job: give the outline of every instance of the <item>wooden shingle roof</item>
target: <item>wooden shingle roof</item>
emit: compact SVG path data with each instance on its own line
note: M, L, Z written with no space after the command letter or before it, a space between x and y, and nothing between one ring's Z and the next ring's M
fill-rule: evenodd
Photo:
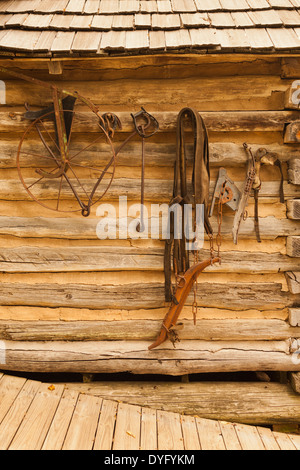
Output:
M280 51L291 52L300 51L300 0L0 0L0 54L8 55L18 53L50 56L55 55L96 55L118 53L126 54L163 52L177 50L192 52L276 52Z

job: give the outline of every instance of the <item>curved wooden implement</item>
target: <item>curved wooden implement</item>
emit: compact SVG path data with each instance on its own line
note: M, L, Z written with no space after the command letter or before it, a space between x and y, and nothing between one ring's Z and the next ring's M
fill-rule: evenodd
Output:
M170 308L163 321L161 329L159 334L157 338L154 343L149 346L148 349L151 350L162 344L167 338L170 331L170 328L176 325L179 316L183 308L187 298L199 274L206 268L212 264L219 262L220 258L216 257L202 262L195 265L188 269L184 275L181 278L179 283Z

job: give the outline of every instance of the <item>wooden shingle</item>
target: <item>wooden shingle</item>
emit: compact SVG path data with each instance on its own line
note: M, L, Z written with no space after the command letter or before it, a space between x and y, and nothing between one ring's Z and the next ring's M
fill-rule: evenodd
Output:
M39 29L47 29L49 26L53 17L52 13L48 15L38 14L29 14L24 21L22 26L25 28L34 29L38 28Z
M243 27L241 28L249 27L253 27L254 25L250 17L247 13L248 12L232 12L231 15L236 26L237 27Z
M141 0L140 3L140 12L143 13L153 13L157 12L157 1L151 0Z
M278 10L278 14L282 22L285 26L299 26L300 24L300 15L298 11L292 10Z
M7 28L12 27L21 26L24 22L26 19L28 15L28 13L18 13L20 14L6 15L1 15L0 24L2 26L4 26L4 23Z
M33 49L37 52L47 52L51 50L51 47L54 40L57 34L57 32L52 30L44 30L46 31L42 31Z
M187 29L181 29L177 30L165 31L166 47L169 48L173 48L190 47L192 44L189 32Z
M12 13L33 12L38 5L40 4L40 0L16 0L18 1L0 2L4 4L1 7L1 11L5 11L9 13L12 12Z
M290 0L269 0L269 3L271 7L284 8L293 8L293 6Z
M99 13L117 13L118 11L119 4L118 0L101 0L100 2Z
M136 28L151 28L152 23L151 14L143 13L138 13L140 14L136 14L134 18L134 23Z
M102 33L102 35L100 45L100 50L124 50L126 45L125 38L125 31L121 31L111 30L112 31Z
M270 4L266 1L268 0L247 0L247 2L251 9L257 10L262 9L268 9L270 8Z
M119 0L119 12L122 13L138 13L140 9L140 7L139 0Z
M87 14L96 14L99 12L100 4L100 0L86 0L83 12Z
M197 11L196 8L195 4L193 0L171 0L172 8L174 12L182 13L187 12L193 12Z
M246 49L250 48L250 43L243 29L218 29L217 32L217 36L223 49Z
M235 10L244 11L249 9L250 8L246 1L247 0L220 0L221 5L224 10L234 11Z
M63 12L67 6L68 4L68 0L41 0L38 4L35 9L36 12L47 13L54 13Z
M179 29L181 25L180 21L180 17L179 14L153 14L152 17L152 25L153 29L166 29L164 30L173 29Z
M83 10L85 4L85 0L69 0L69 2L64 10L68 13L81 13Z
M78 30L85 29L90 29L93 18L93 15L74 15L72 20L70 24L70 29Z
M51 51L54 52L70 52L73 41L74 40L75 32L65 31L58 31L51 46Z
M226 12L222 12L218 13L209 13L209 18L213 27L233 27L236 25L235 24L232 17L230 13Z
M245 32L247 38L250 44L251 49L255 51L256 50L270 50L274 49L274 46L265 28L256 28L254 29L246 29Z
M93 29L100 30L110 30L112 26L113 19L113 15L94 15L93 18L91 25L92 30Z
M157 11L161 13L168 13L172 12L171 0L157 0Z
M254 24L257 26L280 26L282 25L282 21L277 11L273 10L262 10L260 11L250 11L248 12L249 16Z
M0 39L0 48L13 49L17 48L22 51L33 51L34 47L38 40L42 32L35 30L36 31L14 30L10 30Z
M134 23L134 16L132 15L115 15L113 16L112 29L126 30L129 29L133 29Z
M71 15L58 14L54 14L49 26L51 29L64 30L68 30L72 21L74 16L70 14Z
M101 37L101 33L95 31L91 32L85 31L78 31L80 32L76 32L71 48L72 51L77 52L97 52L100 44Z
M2 28L5 24L6 26L10 20L13 16L18 16L20 15L7 14L1 14L0 12L0 25ZM14 24L14 20L12 20L13 26ZM23 14L19 14L21 15Z
M149 48L152 50L160 50L165 49L166 45L165 36L165 32L161 30L158 30L154 31L149 31Z
M191 27L202 26L204 25L208 26L210 25L210 21L207 13L202 13L199 12L195 13L185 13L180 14L180 16L183 26L187 27Z
M213 11L219 11L223 10L219 0L195 0L196 8L197 6L198 11L202 12Z
M277 50L291 49L295 49L300 48L300 40L299 38L293 29L275 28L268 28L267 31L274 45Z
M190 29L189 31L191 39L191 45L194 47L206 48L207 47L215 47L220 45L220 42L217 36L217 30L213 28L206 29L202 28L204 29Z
M148 31L144 30L137 30L133 31L126 31L125 46L126 50L138 50L147 49L149 46L149 40Z

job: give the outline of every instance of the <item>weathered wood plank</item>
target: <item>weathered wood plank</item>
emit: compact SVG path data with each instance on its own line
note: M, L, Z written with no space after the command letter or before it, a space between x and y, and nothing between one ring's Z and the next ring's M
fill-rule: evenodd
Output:
M120 341L112 342L108 341L96 342L17 342L5 341L6 355L6 363L0 366L4 370L15 370L31 372L54 372L107 373L130 372L136 374L161 374L177 376L192 373L274 370L281 371L300 371L300 365L293 362L289 341L234 341L230 342L206 341L182 341L174 348L169 342L152 352L148 351L149 342L135 341Z
M140 179L128 178L114 178L107 194L99 203L104 202L119 201L120 196L126 196L129 201L136 201L140 200L141 185ZM31 193L48 207L56 210L60 184L59 179L47 179L38 181L38 178L24 178L27 188L33 184L35 189L31 189ZM171 173L169 179L161 179L145 178L145 194L144 199L153 203L169 203L172 195L173 182ZM27 192L19 179L2 179L0 182L0 199L4 200L14 201L33 200ZM280 181L263 181L260 193L260 201L279 199L279 193ZM61 200L75 200L74 194L70 186L66 182L62 184L61 195ZM298 188L284 181L284 193L286 199L290 199L299 194ZM87 194L91 193L97 181L97 177L91 178L81 178L81 183L84 187ZM210 196L214 193L215 181L211 181L210 188ZM87 202L87 196L80 190L79 194L82 199ZM236 186L241 189L243 185L243 181L235 181ZM104 189L104 183L99 191L99 197ZM71 176L71 183L75 181L75 177ZM108 178L105 182L105 188L108 183ZM190 182L187 189L191 189ZM95 202L97 199L97 193L96 191ZM81 208L78 204L78 212Z
M158 450L184 450L182 431L181 426L180 419L179 415L174 413L158 410L157 413L157 419L158 441Z
M117 413L118 403L114 401L103 399L101 409L100 416L97 428L93 450L111 450L112 446L116 417Z
M114 435L113 450L139 450L140 444L141 411L141 408L137 406L124 404L120 403L118 407L115 431Z
M83 246L55 248L26 246L11 248L0 248L0 271L10 273L43 272L90 272L142 270L147 271L163 271L164 248L158 248L144 247L146 248L111 246ZM235 272L252 274L257 273L274 273L292 271L296 271L299 266L298 260L279 253L233 251L227 252L223 251L221 265L217 264L214 268L214 272ZM209 250L202 249L199 258L200 262L210 257Z
M200 440L201 448L202 450L211 451L218 451L226 449L219 422L217 421L212 421L202 418L197 417L196 422Z
M146 78L142 80L134 78L127 80L117 79L101 81L101 87L98 81L89 80L88 91L88 96L95 105L99 105L104 108L111 107L121 108L131 103L133 108L131 112L141 107L156 109L175 109L181 107L183 103L193 102L194 106L204 110L214 110L218 101L219 111L236 110L238 95L241 109L255 110L260 109L282 109L284 96L288 83L282 81L280 77L259 75L255 76L248 76L247 80L239 76L234 76L234 88L232 84L232 77L222 77L222 88L214 77L198 77L183 78L180 82L177 77L167 78ZM6 80L6 103L10 106L16 106L23 105L24 101L28 99L31 106L38 106L43 107L51 102L51 93L41 87L29 82L17 80ZM70 49L75 33L61 31L56 37L51 47L51 51L62 52ZM138 35L126 34L125 40L129 48L143 47L148 44L148 37L145 30L139 30ZM64 82L63 89L72 91L76 90L81 96L86 96L87 92L85 81L78 81ZM95 48L99 45L101 33L95 32L96 40ZM9 35L13 38L15 31L10 31ZM34 32L37 37L35 43L41 32ZM61 86L60 82L54 82L57 86ZM228 90L224 97L223 89Z
M242 424L236 424L235 428L243 450L247 451L252 450L265 450L265 447L261 438L256 428L248 425Z
M220 166L233 167L245 165L248 158L244 150L242 145L228 142L213 142L212 139L209 145L210 151L210 165L213 167ZM157 143L151 139L147 143L146 149L147 161L147 166L171 167L173 168L176 156L175 135L174 137L174 143ZM141 147L140 142L132 141L125 146L123 150L118 153L118 166L124 166L133 167L141 165ZM7 139L1 139L0 146L1 157L0 168L16 168L16 150L18 147L21 136L15 140ZM107 162L107 146L102 144L101 140L97 145L87 148L84 153L84 157L90 166L94 166L103 167ZM36 167L37 163L40 163L40 158L36 156L37 152L36 142L29 140L24 142L22 148L22 152L26 152L26 159L22 158L22 168L27 168ZM279 159L283 162L287 161L294 155L298 155L298 150L296 146L282 145L274 143L268 145L268 150L273 153L277 154ZM71 142L69 151L71 156L90 144L93 139L95 140L95 136L90 139L85 135L77 134ZM186 151L187 163L189 166L192 161L192 145L186 144ZM247 144L254 150L262 146L256 143ZM50 161L45 159L42 166L46 167L50 165ZM121 142L115 141L114 146L117 151Z
M73 307L97 309L110 308L135 309L142 308L160 308L165 306L164 297L164 285L156 283L131 284L116 286L90 284L68 284L64 285L45 283L30 284L24 283L10 283L2 282L1 287L1 305L8 305L63 307ZM247 283L236 283L230 282L226 283L202 282L198 289L197 298L199 307L205 307L228 308L241 311L252 308L264 310L281 309L293 305L295 298L292 294L282 291L282 284L273 282ZM189 295L186 305L191 305L193 301L193 294Z
M185 450L201 450L201 446L200 445L196 422L194 417L182 415L181 418L182 436L183 434L184 446Z
M7 450L23 419L26 414L28 409L40 386L40 382L37 381L27 380L22 389L16 398L0 425L0 450ZM71 393L79 393L77 392L71 391Z
M256 428L266 450L280 450L280 448L274 436L272 431L268 428L264 428L260 426Z
M197 415L208 419L221 420L228 422L241 422L247 424L255 424L263 426L284 423L299 423L300 415L300 402L299 397L287 384L254 382L224 382L202 381L183 383L165 380L166 381L135 381L120 382L112 381L107 382L97 381L89 384L79 383L67 383L65 387L104 397L110 400L120 400L126 403L142 405L152 408L176 412L181 414L193 416ZM227 445L227 433L223 431L224 440Z
M234 424L228 422L220 421L219 423L224 441L225 446L227 451L228 450L242 450L241 444L237 436L237 435Z
M0 423L2 422L6 414L10 408L18 394L19 394L27 379L16 377L13 378L3 375L0 380Z
M71 421L78 398L79 392L72 390L65 390L62 396L57 409L54 417L47 433L47 435L42 447L42 450L61 450Z
M213 111L200 111L208 130L215 132L283 132L285 124L299 119L299 115L297 111L229 111L225 112ZM28 126L28 121L23 120L24 111L9 111L0 113L0 132L22 132L26 130ZM92 132L99 133L99 127L95 118L92 113L80 112L74 117L73 130L74 133L79 132L83 133ZM164 111L155 111L155 116L160 125L160 132L174 132L176 127L176 123L178 112ZM103 112L116 112L122 123L122 132L128 133L133 131L133 123L129 113L122 111L118 112L110 106L110 108L103 108ZM52 128L50 123L45 127ZM148 111L153 112L149 107ZM181 105L177 109L181 109Z
M141 427L140 446L140 450L157 450L158 446L157 441L157 415L156 410L142 407L141 414Z
M81 450L92 450L98 422L102 399L98 397L85 395L79 395L71 421L63 445L62 450L72 450L76 449Z
M21 424L9 447L10 450L40 450L47 433L49 427L55 413L64 389L64 385L56 385L53 390L49 390L49 384L41 384L41 385L28 410L26 415Z
M62 321L58 322L44 321L0 321L0 340L23 341L107 341L130 340L151 341L160 329L161 321L149 320L123 320L111 321L84 321L68 322ZM290 338L300 338L300 328L296 325L291 327L285 320L269 319L240 319L210 320L198 319L196 326L192 320L182 319L183 325L179 333L180 339L187 340L203 340L226 341L242 340L246 341L253 340L286 340Z
M97 240L97 224L102 219L70 218L22 217L14 217L2 216L0 219L0 235L10 235L22 238L53 238L93 240ZM267 239L274 240L279 237L288 237L288 248L291 243L295 244L295 248L288 250L288 255L296 258L299 250L297 247L300 231L300 224L296 221L285 219L278 219L273 216L260 218L260 231L262 239ZM239 239L256 239L254 218L249 217L240 225ZM232 239L232 232L233 216L223 215L222 236L226 239ZM215 234L218 229L215 215L211 221ZM151 220L148 224L149 231L142 234L141 238L146 238L150 236ZM127 217L128 224L135 219ZM119 221L117 218L116 222L117 232L118 232ZM123 221L121 218L122 227L124 227ZM134 234L138 239L138 234ZM153 221L158 219L152 219Z

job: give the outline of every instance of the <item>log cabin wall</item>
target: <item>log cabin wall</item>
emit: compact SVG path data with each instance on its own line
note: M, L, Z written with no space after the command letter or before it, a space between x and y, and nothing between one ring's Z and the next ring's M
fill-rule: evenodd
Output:
M0 319L1 369L49 372L131 372L135 374L156 374L179 375L188 373L272 370L281 371L299 371L298 344L300 338L299 295L299 211L296 206L300 188L287 172L297 173L290 161L299 155L299 143L284 143L286 125L299 119L299 111L288 106L286 97L300 70L300 59L282 54L224 54L167 53L146 55L95 57L9 57L0 61L2 65L46 81L52 80L59 86L87 97L103 111L116 113L124 126L114 134L116 149L133 130L131 115L143 107L158 119L160 131L146 142L145 199L148 209L152 203L169 203L172 193L176 138L175 129L178 112L185 106L196 108L203 118L209 133L211 172L210 194L212 195L219 169L225 167L230 178L241 188L246 174L247 157L242 145L245 141L254 150L263 147L277 153L283 164L285 204L279 202L280 175L277 168L263 168L259 205L261 244L256 241L254 226L254 200L250 199L247 218L242 225L237 246L232 241L233 212L225 207L222 230L222 264L209 268L199 277L197 296L199 306L196 327L193 322L190 296L180 318L179 341L174 349L169 341L155 351L148 351L148 347L155 338L168 307L164 301L163 240L139 239L99 240L96 233L98 204L92 207L91 215L86 219L78 213L52 211L38 204L29 197L20 181L16 167L16 154L19 142L28 124L22 117L25 101L36 110L51 103L51 94L31 84L2 74L6 89L6 103L0 109L1 158L0 211ZM128 204L140 202L141 141L136 137L119 155L114 181L102 202L111 203L117 208L119 196L128 196ZM88 144L94 136L94 129L84 114L76 121L72 136L75 142ZM39 200L56 202L57 194L51 185L40 183ZM77 204L70 195L60 203L62 208L75 209ZM209 245L207 239L199 256L205 260L209 255ZM215 211L211 222L217 231L217 217Z

